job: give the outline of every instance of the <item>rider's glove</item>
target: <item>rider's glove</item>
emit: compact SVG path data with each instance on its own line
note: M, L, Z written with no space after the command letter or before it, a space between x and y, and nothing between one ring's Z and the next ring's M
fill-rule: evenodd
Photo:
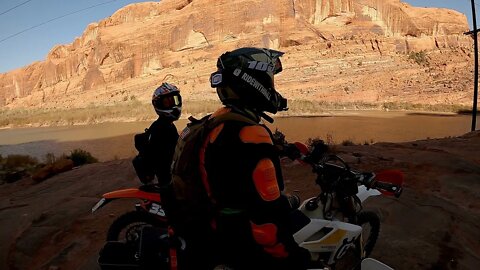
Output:
M311 148L312 148L311 152L308 158L309 158L310 162L318 163L325 155L329 150L329 148L327 144L325 144L323 140L318 140L313 143Z
M295 160L301 157L301 153L299 149L297 148L295 144L293 144L289 143L284 146L284 150L285 156L286 156L292 160Z

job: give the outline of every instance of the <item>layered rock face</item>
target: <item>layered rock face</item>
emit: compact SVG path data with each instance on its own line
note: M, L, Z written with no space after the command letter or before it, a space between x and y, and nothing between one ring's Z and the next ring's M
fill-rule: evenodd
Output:
M244 46L267 47L286 51L285 68L277 83L287 89L285 95L292 99L380 102L404 90L405 78L394 74L422 73L418 80L436 82L429 74L441 72L452 72L453 80L468 81L469 70L464 70L471 58L471 39L462 35L469 28L465 16L452 10L428 8L415 8L396 0L221 0L163 0L129 5L119 10L110 17L88 26L82 36L76 39L71 44L55 46L49 53L46 60L0 75L0 106L9 108L24 107L83 107L91 104L108 105L132 99L148 100L155 86L163 80L168 80L180 86L186 99L215 99L215 91L209 87L209 74L214 71L216 58L224 51ZM431 59L429 67L412 64L404 54L426 50ZM387 93L368 81L362 86L363 79L386 72L384 84L392 86ZM439 91L440 97L430 102L459 103L467 102L459 97L451 99L449 89ZM339 78L338 82L325 82L322 77L334 74ZM352 95L357 88L369 94ZM465 75L454 75L456 71L463 68Z

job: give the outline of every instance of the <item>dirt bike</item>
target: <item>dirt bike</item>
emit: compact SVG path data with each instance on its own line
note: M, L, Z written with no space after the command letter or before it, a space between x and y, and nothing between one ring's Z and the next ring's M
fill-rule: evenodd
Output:
M378 238L380 222L378 215L369 211L362 211L362 204L368 197L383 194L399 197L402 192L403 175L397 171L384 171L376 174L355 172L338 156L317 155L315 147L311 152L304 144L296 143L295 147L301 155L293 157L311 166L317 177L316 182L322 190L317 197L306 199L298 208L311 219L308 224L294 234L294 238L299 245L309 250L316 265L322 269L331 268L350 251L354 252L356 268L375 270L386 270L392 268L372 259L365 260L371 252ZM136 198L143 202L136 204L136 210L122 215L113 222L107 233L107 242L101 253L99 263L103 269L154 269L177 269L177 252L183 250L186 244L181 238L173 237L173 231L168 228L166 215L161 203L158 187L154 185L145 185L138 188L120 190L104 194L102 199L91 209L93 213L115 199ZM337 161L340 165L332 162Z
M310 165L317 176L316 183L321 190L318 196L306 200L298 207L312 221L294 234L294 239L300 246L309 250L313 259L322 267L334 268L338 261L348 253L353 251L353 267L358 268L361 262L371 254L379 235L380 225L380 218L375 212L363 210L362 203L371 196L377 196L381 194L398 198L402 192L403 176L402 172L394 170L388 170L375 173L369 172L358 172L350 169L349 165L337 155L325 155L322 149L318 151L314 147L325 148L321 145L314 146L310 152L305 145L296 143L295 148L300 149L301 155L296 158L302 162ZM376 263L373 259L363 262L362 269L378 269L371 266ZM386 266L380 269L390 269ZM380 267L381 263L376 266Z
M103 194L102 198L91 210L92 214L113 200L122 199L138 199L142 202L135 204L135 210L126 213L117 218L108 229L106 240L107 242L100 252L98 262L102 269L168 269L173 270L177 269L176 251L185 249L185 244L180 238L176 238L175 243L173 243L173 232L168 226L166 212L163 208L158 185L152 184L147 184L139 187L119 190Z

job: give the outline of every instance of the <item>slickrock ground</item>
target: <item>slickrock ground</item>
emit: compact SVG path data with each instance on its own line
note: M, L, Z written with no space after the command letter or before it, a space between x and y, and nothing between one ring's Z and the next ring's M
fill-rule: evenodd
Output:
M401 198L374 197L364 207L378 211L382 219L381 235L372 256L397 269L476 269L480 263L480 196L480 160L478 154L480 147L480 131L458 137L402 143L380 143L365 146L335 146L336 150L355 168L364 170L401 169L405 174L405 190ZM106 229L114 219L126 211L133 210L134 202L114 202L92 215L89 210L103 193L117 189L135 186L139 183L130 164L130 159L126 159L88 165L56 176L36 185L27 179L11 184L0 185L0 269L96 269L96 258L105 238ZM314 183L314 176L307 166L286 162L284 168L288 192L298 192L304 199L317 194L318 190Z

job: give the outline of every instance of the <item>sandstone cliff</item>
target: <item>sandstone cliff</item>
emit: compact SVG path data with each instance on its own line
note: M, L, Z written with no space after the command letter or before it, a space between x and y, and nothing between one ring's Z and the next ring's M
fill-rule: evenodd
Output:
M419 101L424 95L432 98L421 102L432 103L463 104L471 100L467 95L470 72L467 68L471 55L471 40L461 34L469 28L465 16L452 10L414 7L396 0L254 0L164 0L160 2L150 2L128 5L102 21L90 24L82 35L70 44L54 46L44 61L0 75L0 107L12 108L33 107L58 108L84 107L90 104L110 105L130 99L148 100L153 88L165 78L179 85L186 99L215 99L215 93L209 86L208 79L215 66L215 60L221 52L243 46L269 47L286 51L285 70L278 79L279 89L289 89L282 92L291 99L364 102L404 101L399 94L413 87L415 95L412 99ZM411 63L405 53L427 50L431 61L428 67ZM438 87L439 83L432 74L445 73L441 79L451 84L456 81L466 83L454 86L455 92L447 87ZM330 78L333 74L339 81L325 81L324 77ZM388 86L388 89L379 89L379 85ZM369 81L372 75L378 80Z

